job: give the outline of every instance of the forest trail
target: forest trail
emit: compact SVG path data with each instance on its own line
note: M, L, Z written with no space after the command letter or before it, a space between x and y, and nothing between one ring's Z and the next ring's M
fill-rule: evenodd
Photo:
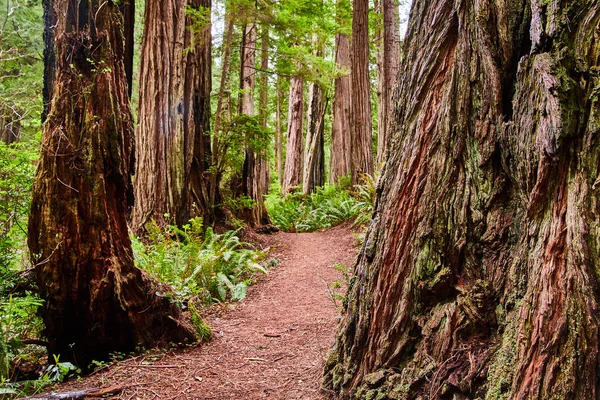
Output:
M334 340L336 326L340 313L329 296L326 283L343 280L333 265L338 262L350 267L356 255L355 238L352 229L337 227L327 231L301 234L283 233L261 237L272 249L271 256L279 258L282 263L271 269L267 278L250 288L246 299L239 303L213 308L214 313L205 318L213 331L213 342L182 350L175 350L164 353L151 352L119 363L78 382L73 381L54 389L60 391L116 386L127 387L114 399L274 399L278 400L299 399L308 400L329 398L320 389L321 374L327 352Z

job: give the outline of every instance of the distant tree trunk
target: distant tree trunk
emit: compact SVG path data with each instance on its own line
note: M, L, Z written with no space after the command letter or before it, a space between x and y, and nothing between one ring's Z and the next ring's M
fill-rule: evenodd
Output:
M346 398L457 399L598 399L600 395L599 322L600 281L597 239L600 235L599 183L600 131L599 69L600 43L596 38L600 19L600 3L592 0L507 1L427 0L413 3L394 121L394 140L379 183L375 215L364 242L347 299L347 307L337 341L326 368L325 384Z
M362 175L374 175L372 141L372 127L370 97L369 58L369 36L368 21L369 5L368 0L354 0L353 5L352 36L351 69L351 89L352 93L351 110L351 128L352 138L351 142L352 156L352 183L360 183Z
M377 161L378 169L383 164L386 149L390 139L389 126L391 122L392 94L394 88L396 84L400 59L399 54L399 37L396 18L398 11L398 7L395 3L395 0L379 0L380 11L383 17L383 22L379 46L378 59L378 118Z
M44 23L45 21L43 36L45 46L44 49L44 73L43 98L43 108L41 118L43 124L50 112L51 104L56 76L57 63L55 37L55 32L57 21L56 11L54 7L55 0L42 0Z
M0 141L7 144L11 144L19 141L20 137L21 129L21 125L22 115L19 115L20 111L12 108L0 105Z
M133 69L135 50L135 0L122 0L120 7L121 13L123 14L124 24L125 47L124 60L126 79L128 86L128 94L131 99L133 87Z
M224 163L225 157L224 151L221 151L222 147L219 138L223 128L223 118L225 113L230 117L229 97L227 96L229 84L229 78L233 33L235 25L235 17L229 7L225 12L226 29L223 46L222 65L219 90L215 115L214 130L212 141L212 161L213 171L210 175L209 194L209 199L208 204L214 205L216 214L221 214L222 210L220 206L222 202L220 187L222 177L225 167ZM215 215L215 219L222 219L222 215Z
M255 202L254 206L247 210L244 210L240 216L243 220L253 227L270 224L270 220L264 202L264 197L267 193L268 189L266 185L268 170L268 165L264 156L256 153L253 149L247 147L242 177L243 193ZM244 33L242 41L242 57L240 83L240 87L242 95L239 107L240 114L253 116L255 112L254 105L254 94L256 67L257 27L256 23L249 23L244 26Z
M137 233L143 232L145 224L153 218L161 225L173 222L179 225L186 224L191 217L200 216L209 224L214 220L214 212L208 191L209 184L206 172L209 167L211 158L209 133L211 76L211 45L210 22L198 27L201 22L188 12L186 7L202 10L210 10L210 0L162 1L146 1L144 38L142 45L140 84L139 122L136 137L135 205L132 220L132 229Z
M336 46L335 55L337 67L341 69L343 75L336 78L332 112L332 125L330 157L330 183L335 183L341 178L348 176L351 172L352 163L351 150L350 116L351 102L350 77L349 75L351 67L350 54L350 44L348 35L341 33L336 33ZM345 0L337 0L336 11L336 19L339 25L345 25L348 11L344 6L347 5Z
M294 187L300 185L302 177L302 151L304 103L303 101L304 83L303 78L298 76L294 76L290 78L290 87L288 117L287 141L284 174L282 186L282 192L283 196L287 195Z
M326 97L325 90L316 82L312 82L309 89L309 102L307 129L304 158L303 175L303 193L307 194L315 192L316 188L324 185L325 177L324 129L326 106ZM323 57L324 52L315 35L313 38L313 45L318 49L313 53L317 57Z
M85 369L92 360L105 360L112 351L132 352L138 345L150 348L156 345L194 340L194 333L181 321L179 308L166 297L155 294L167 291L135 267L126 219L130 178L128 169L133 140L133 124L127 96L125 78L122 18L117 6L112 2L58 0L53 4L58 16L56 28L57 64L53 106L43 130L43 149L34 185L28 239L40 294L43 299L42 313L50 355L60 355L60 361L72 361Z
M281 184L283 181L283 143L282 120L281 112L282 106L282 100L283 94L280 85L280 81L278 76L277 87L277 99L276 122L276 127L275 150L277 167L278 181Z

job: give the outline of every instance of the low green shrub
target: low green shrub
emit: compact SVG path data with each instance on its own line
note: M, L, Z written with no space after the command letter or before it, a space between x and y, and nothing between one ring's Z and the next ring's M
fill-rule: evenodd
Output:
M237 234L239 230L232 231L222 234L215 234L210 227L203 228L201 218L197 218L181 228L170 226L161 229L155 222L147 225L148 243L133 238L133 248L137 266L148 272L157 279L171 285L177 295L183 298L197 297L205 304L227 301L239 301L246 297L247 288L254 273L266 273L266 269L258 263L265 258L266 254L253 248L250 244L241 241Z
M269 214L274 224L284 231L291 232L309 232L332 227L352 219L356 225L366 224L370 219L373 208L374 194L374 182L370 180L363 185L355 186L351 191L345 181L337 185L326 185L320 188L313 194L307 195L297 192L291 193L282 199L278 193L272 193L267 197L266 204Z

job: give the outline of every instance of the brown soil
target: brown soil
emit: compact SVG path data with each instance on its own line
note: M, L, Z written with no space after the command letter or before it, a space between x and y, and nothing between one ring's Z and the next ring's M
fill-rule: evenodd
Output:
M78 382L70 382L54 389L60 392L98 387L123 386L124 390L115 398L128 399L325 399L329 396L320 389L321 372L328 349L333 342L339 311L329 295L327 283L341 280L340 274L332 266L338 261L349 267L354 260L356 252L353 232L348 227L339 227L327 231L307 234L280 233L270 236L261 236L263 245L272 247L271 256L279 258L283 263L270 271L268 277L249 289L248 297L243 302L213 308L206 320L213 330L213 342L185 349L162 352L155 351L123 361Z

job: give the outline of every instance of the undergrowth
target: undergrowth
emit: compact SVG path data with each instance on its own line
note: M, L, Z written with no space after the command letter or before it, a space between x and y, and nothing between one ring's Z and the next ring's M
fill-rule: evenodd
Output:
M147 224L148 238L146 243L138 239L133 238L133 248L137 266L151 274L155 279L170 284L178 298L187 299L195 297L205 304L228 301L238 301L246 298L247 288L252 282L252 276L257 273L266 273L266 268L259 264L265 257L265 253L254 249L251 245L240 240L237 230L216 235L210 227L203 228L202 218L197 218L180 228L173 226L162 228L153 222Z
M351 220L357 225L365 224L370 220L373 209L374 195L374 179L369 179L362 185L358 185L351 188L347 179L335 185L325 185L312 194L306 195L300 192L294 192L283 198L276 192L269 194L265 203L273 223L282 230L288 232L309 232L329 228Z

